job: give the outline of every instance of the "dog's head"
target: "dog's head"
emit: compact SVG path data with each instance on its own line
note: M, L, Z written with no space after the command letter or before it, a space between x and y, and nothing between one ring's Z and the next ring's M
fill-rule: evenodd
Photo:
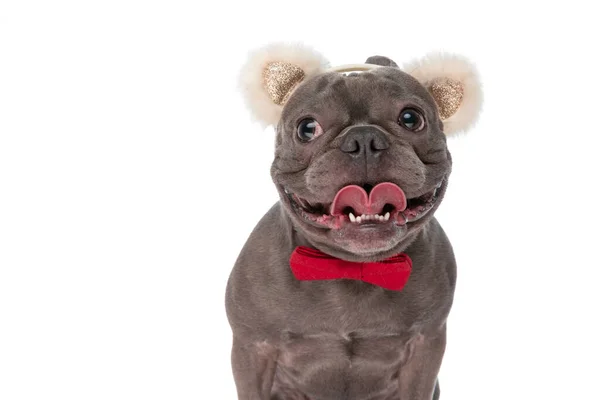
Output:
M242 73L242 84L248 105L259 120L276 126L276 148L271 173L280 195L282 204L296 228L316 247L337 257L358 261L387 257L400 251L429 221L443 198L451 168L451 159L446 144L446 135L467 130L475 122L481 106L482 95L476 72L471 64L461 57L446 54L430 55L401 69L391 60L381 56L370 57L366 63L330 68L320 55L302 46L273 45L252 54Z

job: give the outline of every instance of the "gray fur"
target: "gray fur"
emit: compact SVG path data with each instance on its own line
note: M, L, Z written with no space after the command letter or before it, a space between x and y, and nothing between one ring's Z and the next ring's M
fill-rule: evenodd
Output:
M393 67L398 68L398 65L392 60L386 57L382 56L372 56L367 59L365 63L370 64Z
M294 92L285 106L277 128L276 149L271 174L281 197L257 225L240 254L229 279L226 296L227 313L233 333L232 366L239 400L427 400L440 395L436 382L446 343L446 320L451 307L456 277L456 268L451 245L431 212L422 219L408 225L364 233L318 228L307 223L292 209L284 188L316 203L330 203L338 190L349 184L371 184L387 181L397 183L410 199L432 190L440 180L444 181L437 206L443 197L451 167L451 160L434 101L424 87L412 77L396 68L388 67L350 76L329 72L309 79ZM353 261L379 260L404 251L413 259L413 271L405 289L396 293L360 281L297 281L292 274L288 260L295 247L301 245L314 247L334 256ZM347 135L357 128L382 136L387 143L377 156L352 157L340 149ZM425 130L417 133L403 130L397 123L400 110L407 105L417 106L424 112L427 122ZM326 131L322 136L308 143L301 143L296 136L297 122L307 116L316 118Z

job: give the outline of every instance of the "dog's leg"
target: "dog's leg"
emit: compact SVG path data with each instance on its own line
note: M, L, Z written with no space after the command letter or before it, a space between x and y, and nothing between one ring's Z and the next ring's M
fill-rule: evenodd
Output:
M399 377L400 395L399 400L434 400L439 398L439 388L437 384L437 377L445 349L446 341L446 330L444 325L439 331L419 335L414 342L410 357L407 361L401 368Z
M243 343L234 336L231 356L233 373L238 395L238 400L269 400L271 397L271 392L276 365L277 356L277 352L267 345L262 345L250 343Z

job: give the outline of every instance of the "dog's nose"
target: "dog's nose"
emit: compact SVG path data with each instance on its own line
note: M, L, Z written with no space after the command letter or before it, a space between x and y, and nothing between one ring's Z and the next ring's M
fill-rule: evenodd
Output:
M354 126L347 131L343 137L343 140L340 146L340 150L352 156L359 157L365 157L370 158L378 155L383 151L389 148L389 142L384 133L380 128L374 126L367 125L363 126Z

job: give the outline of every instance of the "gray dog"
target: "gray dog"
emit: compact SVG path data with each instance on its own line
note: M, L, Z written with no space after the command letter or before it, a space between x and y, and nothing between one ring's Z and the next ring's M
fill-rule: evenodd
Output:
M483 98L474 66L461 57L444 54L431 55L400 69L392 60L378 56L369 58L366 63L330 68L320 55L301 46L273 45L252 54L241 75L248 106L259 120L276 126L276 148L271 174L281 198L257 225L240 254L229 279L226 296L227 313L233 333L232 366L239 400L427 400L440 398L437 377L446 345L446 322L452 303L456 277L456 267L451 245L433 215L444 195L451 169L451 158L445 141L448 134L467 130L476 120Z

